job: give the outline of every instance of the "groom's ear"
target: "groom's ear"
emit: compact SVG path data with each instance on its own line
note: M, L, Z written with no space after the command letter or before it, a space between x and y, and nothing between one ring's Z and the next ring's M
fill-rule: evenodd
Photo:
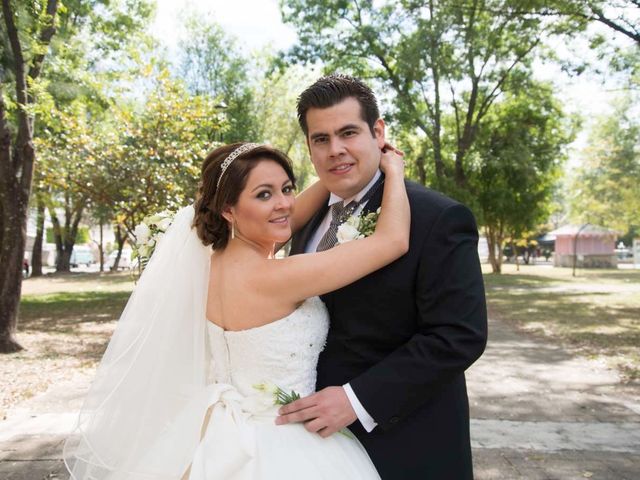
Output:
M381 149L384 147L386 141L385 138L385 124L383 118L378 118L374 124L373 128L378 147Z

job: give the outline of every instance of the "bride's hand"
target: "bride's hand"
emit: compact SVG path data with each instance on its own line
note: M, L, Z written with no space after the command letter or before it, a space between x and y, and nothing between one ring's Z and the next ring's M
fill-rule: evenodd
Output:
M386 143L382 150L380 166L381 171L387 175L397 173L402 177L404 174L404 153L388 143Z

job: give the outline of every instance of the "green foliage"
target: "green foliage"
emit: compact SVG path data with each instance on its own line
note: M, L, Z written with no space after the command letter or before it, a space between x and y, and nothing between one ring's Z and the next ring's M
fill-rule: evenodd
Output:
M639 105L628 96L620 100L613 114L600 119L592 130L588 145L583 154L583 164L577 170L572 183L571 215L575 222L587 222L615 229L622 233L626 233L640 227L640 124L637 113Z
M537 224L546 220L550 212L551 202L555 184L560 174L560 166L565 157L565 148L572 139L572 131L553 95L550 86L533 84L516 95L510 95L495 105L493 110L484 120L478 140L470 157L475 160L476 165L471 176L473 189L476 194L474 206L478 217L485 230L490 251L501 252L505 237L524 238ZM495 271L500 271L501 258L490 257Z
M102 204L111 204L116 214L116 221L132 233L135 227L145 216L165 209L174 211L194 200L202 160L215 143L224 124L223 116L212 114L216 109L213 99L207 96L191 96L182 84L171 79L168 71L163 71L154 81L154 88L139 111L121 109L115 119L101 154L103 168L96 179L96 196Z
M80 226L77 232L74 243L81 244L85 244L91 241L90 235L89 228L85 226ZM53 228L50 227L46 229L46 243L55 243L55 236ZM63 238L66 238L66 233L63 229Z
M557 22L545 22L541 15L545 2L491 0L482 2L471 1L395 2L355 2L319 0L294 0L282 3L283 18L296 27L301 42L288 53L288 60L302 62L323 61L328 71L335 70L347 71L371 81L393 96L389 118L396 121L404 136L412 139L408 157L416 163L411 167L423 184L431 180L436 187L466 200L470 190L468 176L473 168L473 160L468 157L481 127L482 121L502 92L523 82L530 76L530 64L543 36L550 36L564 30Z
M316 173L310 160L307 145L295 116L297 96L305 88L315 80L314 72L299 66L290 66L280 71L274 71L266 74L254 88L254 95L255 101L253 113L257 119L257 139L271 144L281 150L291 158L294 166L298 187L303 188L309 184L315 177ZM268 63L271 59L269 53L263 52L256 55L262 57L262 65L257 57L255 64L267 71Z
M180 42L181 58L180 73L189 91L196 96L208 96L223 111L227 121L225 128L221 130L219 140L228 143L257 139L257 120L253 115L254 98L250 80L249 59L242 54L235 40L231 37L216 23L208 22L196 15L191 15L186 22L187 32L186 39Z

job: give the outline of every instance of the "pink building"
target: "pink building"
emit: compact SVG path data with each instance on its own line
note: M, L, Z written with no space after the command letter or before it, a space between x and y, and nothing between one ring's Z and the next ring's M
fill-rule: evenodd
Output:
M553 231L548 234L556 236L555 245L554 267L573 267L574 255L577 255L576 266L584 268L617 268L617 258L615 254L615 243L618 232L599 226L589 224L585 225L567 225Z

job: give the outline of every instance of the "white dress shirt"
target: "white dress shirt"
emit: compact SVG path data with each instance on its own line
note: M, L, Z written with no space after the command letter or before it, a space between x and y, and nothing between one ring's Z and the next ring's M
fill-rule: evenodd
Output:
M378 424L365 409L355 394L348 382L343 387L351 405L355 412L359 421L367 432L371 432ZM327 213L307 244L305 249L305 253L315 252L320 241L328 229L332 220L331 215L331 208ZM343 199L332 192L328 202L329 207L338 202L343 201L345 206L354 200L359 201L370 189L381 176L381 172L378 170L370 181L361 191L351 198ZM359 215L366 204L366 202L357 207L352 215Z

